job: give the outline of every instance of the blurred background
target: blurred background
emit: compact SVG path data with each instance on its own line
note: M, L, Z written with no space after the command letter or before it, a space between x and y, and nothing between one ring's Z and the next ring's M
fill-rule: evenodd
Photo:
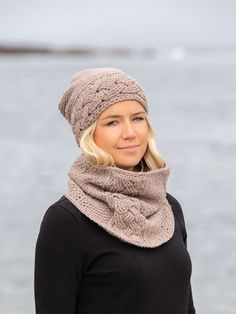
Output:
M235 192L234 183L236 176L235 158L236 154L236 36L236 1L203 0L195 1L154 0L126 1L90 0L6 1L0 0L0 88L1 92L0 113L0 170L1 198L0 221L0 314L34 314L34 295L33 286L35 245L42 218L48 207L63 195L67 184L67 172L70 165L80 152L68 123L60 114L57 104L74 73L85 68L108 66L119 68L133 76L143 86L149 103L151 120L157 132L157 148L170 165L171 171L168 183L168 190L182 204L188 235L188 247L193 263L192 284L194 302L198 314L236 314L236 252L235 247L236 233Z

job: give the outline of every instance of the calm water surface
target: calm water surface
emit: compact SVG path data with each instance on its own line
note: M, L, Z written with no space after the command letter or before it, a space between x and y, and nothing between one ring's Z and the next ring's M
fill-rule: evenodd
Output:
M144 88L149 102L151 120L157 132L157 147L170 165L171 171L168 183L168 189L180 202L184 212L188 235L188 247L192 260L193 267L192 282L194 301L198 314L236 314L236 253L235 246L236 234L235 187L236 169L235 165L236 149L236 55L232 53L202 53L188 54L182 58L174 58L167 54L152 59L138 55L128 58L101 57L97 58L87 57L23 56L16 57L8 56L0 56L0 82L1 94L0 117L0 137L1 142L0 159L1 202L0 221L1 256L0 261L0 314L34 314L33 276L34 270L34 250L41 220L46 209L62 195L67 183L67 171L71 163L80 152L77 147L68 123L60 114L57 104L72 75L79 70L89 67L111 66L120 68L134 76Z

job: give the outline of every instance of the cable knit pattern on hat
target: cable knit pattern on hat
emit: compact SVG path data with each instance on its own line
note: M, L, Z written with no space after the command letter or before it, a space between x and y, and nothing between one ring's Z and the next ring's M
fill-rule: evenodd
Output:
M79 144L83 131L91 125L99 115L102 112L110 106L118 102L128 100L136 100L142 105L148 114L148 107L146 97L142 88L135 79L126 73L116 68L94 68L92 69L86 69L79 72L74 76L59 103L59 110L68 121L70 123L77 142Z
M115 166L102 166L93 164L83 153L74 160L68 172L69 177L67 189L65 195L81 212L108 232L114 236L126 242L142 247L150 248L159 246L169 240L172 236L174 232L174 218L171 207L166 197L166 186L170 170L167 164L162 168L157 169L146 172L134 172L122 169Z

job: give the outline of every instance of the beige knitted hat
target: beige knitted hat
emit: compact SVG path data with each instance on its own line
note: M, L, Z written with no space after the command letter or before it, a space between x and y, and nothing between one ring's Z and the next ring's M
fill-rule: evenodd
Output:
M59 109L63 116L67 119L71 126L77 143L79 144L84 130L91 126L97 118L105 109L118 102L126 100L136 100L142 105L148 114L148 109L147 100L142 87L139 84L134 78L119 69L107 67L108 68L94 68L82 70L74 75L68 87L64 93L59 103Z

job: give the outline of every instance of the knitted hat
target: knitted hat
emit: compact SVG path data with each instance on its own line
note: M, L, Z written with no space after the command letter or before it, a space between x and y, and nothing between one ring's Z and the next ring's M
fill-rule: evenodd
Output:
M146 98L143 90L136 80L126 73L116 68L109 68L95 68L82 70L75 74L59 103L59 109L63 116L67 119L70 124L77 143L79 144L83 131L93 124L101 113L110 106L118 102L128 100L136 100L142 105L148 114L148 107Z

